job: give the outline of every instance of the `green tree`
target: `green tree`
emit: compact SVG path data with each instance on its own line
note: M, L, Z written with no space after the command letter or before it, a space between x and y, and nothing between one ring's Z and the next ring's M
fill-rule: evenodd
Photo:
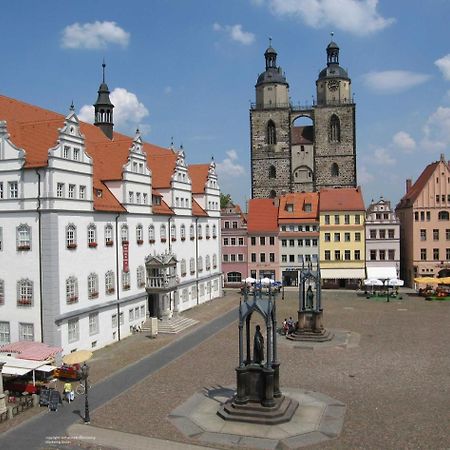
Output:
M222 193L220 195L220 205L221 209L225 208L229 202L233 202L232 201L230 194L226 194Z

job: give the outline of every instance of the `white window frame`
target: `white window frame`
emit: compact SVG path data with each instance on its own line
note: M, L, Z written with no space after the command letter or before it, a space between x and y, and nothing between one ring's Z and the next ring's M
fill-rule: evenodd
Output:
M18 188L18 182L16 181L11 181L13 182L8 182L8 186L9 198L12 199L16 199L19 197Z
M72 223L67 225L66 230L66 247L69 248L76 248L77 244L76 233L76 226Z
M10 343L10 322L4 321L0 321L0 344L6 344Z
M58 182L57 184L56 193L57 198L64 198L65 186L65 184L63 183Z
M91 299L98 298L99 292L98 279L98 275L95 273L90 273L88 276L87 285L88 283L88 299Z
M24 323L20 322L19 325L19 341L34 341L34 324L32 323Z
M93 336L94 335L99 334L99 315L98 311L93 313L89 314L89 336Z
M73 199L75 198L76 192L76 185L72 184L69 184L68 187L68 198Z
M70 277L66 279L66 302L68 305L73 304L78 302L78 282L76 277L72 276L70 276Z
M129 241L129 237L128 226L125 224L121 226L121 239L122 243L127 242Z
M144 240L143 230L143 226L140 224L139 223L136 227L136 240L138 244L142 244Z
M21 307L23 306L28 307L33 306L33 281L26 279L22 279L17 282L17 305Z
M154 243L155 241L155 228L153 224L151 225L149 225L148 229L149 243Z
M79 188L79 199L85 199L86 197L86 186L84 185L80 185Z
M25 224L21 224L16 228L17 242L17 249L20 250L30 250L31 248L31 228L29 225Z
M114 294L115 290L114 281L114 273L112 270L105 272L105 292L107 295Z
M146 287L145 286L145 270L144 266L141 265L137 267L137 284L138 288Z
M129 290L131 287L131 280L130 273L131 272L127 271L128 272L122 271L122 290Z
M87 230L87 236L88 246L90 246L94 244L97 244L97 232L96 225L94 224L89 224Z
M105 245L108 246L112 246L114 242L113 235L113 228L112 224L107 224L106 223L104 232L105 240Z
M67 321L68 337L68 343L73 343L79 341L79 319L77 318L72 318L74 319L70 319Z

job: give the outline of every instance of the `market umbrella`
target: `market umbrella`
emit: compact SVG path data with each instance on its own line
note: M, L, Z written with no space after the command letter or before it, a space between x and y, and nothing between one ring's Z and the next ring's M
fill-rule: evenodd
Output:
M373 278L368 279L364 280L364 285L369 286L382 286L383 284L383 282L381 280Z
M267 285L265 286L273 284L275 281L267 277L266 277L262 279L261 282L262 285Z
M243 281L248 284L249 283L255 283L257 280L256 279L251 277L248 277Z
M441 281L440 280L440 279L432 277L417 277L419 278L414 278L414 282L420 284L438 284L443 282ZM442 278L441 280L443 280Z
M65 364L70 365L76 364L80 364L88 360L92 357L93 353L91 351L85 350L79 350L64 356L62 359Z
M439 284L443 284L447 285L450 284L450 277L445 277L443 278L439 278L438 281L439 279Z
M402 286L404 285L404 281L399 279L394 278L392 279L386 280L386 283L384 283L388 286L392 286L394 287L398 286Z

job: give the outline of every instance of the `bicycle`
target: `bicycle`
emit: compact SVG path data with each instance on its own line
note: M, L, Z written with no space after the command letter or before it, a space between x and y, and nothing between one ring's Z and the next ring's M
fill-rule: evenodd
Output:
M84 395L85 393L85 386L84 382L82 382L76 387L75 392L79 395ZM92 386L88 381L88 388L91 389L92 387Z

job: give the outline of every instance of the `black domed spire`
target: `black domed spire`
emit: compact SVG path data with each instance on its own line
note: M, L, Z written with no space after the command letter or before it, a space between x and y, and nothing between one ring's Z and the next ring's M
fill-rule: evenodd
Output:
M272 83L283 84L287 85L286 78L282 71L281 67L277 67L277 54L276 50L272 46L272 38L269 38L269 46L266 50L264 54L265 58L265 72L261 73L258 77L256 86L265 83Z
M114 106L111 101L109 96L110 92L108 87L105 81L105 69L106 65L103 60L102 67L102 82L99 87L97 100L94 105L95 111L95 118L94 125L99 127L110 140L113 136L113 110Z
M327 63L328 67L331 64L335 64L339 65L339 46L332 40L328 45L326 49L327 55ZM335 33L331 32L331 38L333 38L334 34Z

